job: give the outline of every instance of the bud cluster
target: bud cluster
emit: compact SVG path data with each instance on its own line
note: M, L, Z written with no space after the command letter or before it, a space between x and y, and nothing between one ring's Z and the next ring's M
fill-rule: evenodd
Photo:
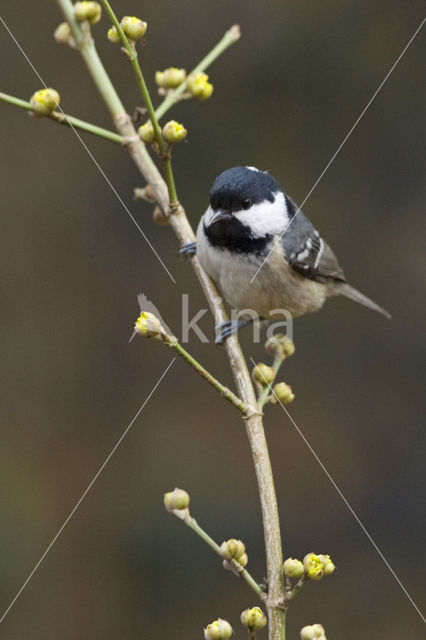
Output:
M153 314L149 312L142 310L135 324L135 332L142 336L155 339L160 340L162 336L166 336L166 332L162 326L160 320Z
M170 67L162 71L156 71L155 76L155 81L158 86L165 89L174 89L184 82L186 78L186 70L182 68Z
M250 631L256 631L261 629L265 627L267 623L267 619L265 615L261 609L257 606L255 607L249 608L243 611L240 618L243 625L247 627Z
M212 83L208 82L209 76L203 72L197 72L199 73L192 74L188 76L186 84L188 89L192 96L196 98L201 101L203 101L211 97L214 88Z
M229 640L233 634L233 630L230 624L225 620L219 618L208 625L204 630L204 634L205 640Z
M304 575L311 580L317 581L328 575L332 574L335 570L335 566L329 555L322 554L318 555L314 553L309 553L304 557L303 562L297 559L291 558L286 559L283 564L283 571L286 576L290 578L300 578Z
M265 348L268 353L274 356L278 356L282 360L294 354L295 350L295 346L293 341L285 335L281 334L275 334L268 339L265 344Z
M275 385L272 389L273 393L271 396L270 401L271 404L275 404L279 403L285 405L289 404L294 400L295 396L292 390L292 387L286 383L280 382Z
M78 22L89 22L90 24L94 24L100 21L102 14L102 10L101 6L99 2L89 1L79 1L74 4L74 13L75 17Z
M71 28L68 22L61 22L55 30L53 35L55 40L58 44L66 44L72 47L75 47L75 42L72 36Z
M36 92L31 96L30 101L33 113L38 116L48 116L57 108L60 102L60 95L55 89L47 88Z
M259 383L262 387L269 386L274 381L276 374L273 368L263 363L258 363L253 369L252 374L253 380Z
M182 489L176 488L172 491L164 494L164 503L167 510L172 511L178 511L187 509L189 505L190 501L190 497L188 493Z
M222 555L224 559L224 567L227 569L234 570L231 563L233 559L240 564L243 568L247 565L248 559L247 553L245 551L245 547L244 543L240 540L232 539L223 542L221 546Z
M325 632L324 627L320 624L314 624L307 626L303 627L300 632L300 636L301 640L326 640Z
M131 16L125 16L120 20L120 25L127 38L134 43L137 40L141 38L145 35L147 28L147 23L137 17ZM114 44L120 43L120 36L115 26L112 26L107 33L108 40Z

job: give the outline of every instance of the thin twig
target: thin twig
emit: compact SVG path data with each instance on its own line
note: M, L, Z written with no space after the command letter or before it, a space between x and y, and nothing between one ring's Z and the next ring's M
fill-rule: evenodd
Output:
M171 512L179 518L213 549L222 559L225 559L221 548L197 522L190 514L188 510L172 510ZM265 595L262 589L249 572L236 561L232 559L231 564L234 568L236 573L256 592L259 597L263 600Z
M121 135L93 124L63 113L58 111L53 111L49 115L44 116L61 124L74 127L104 138L111 141L121 144L125 143L125 139ZM22 108L28 111L32 111L32 107L31 103L7 94L0 92L0 101L8 103Z
M267 383L266 378L264 378L264 387L258 399L257 404L258 408L262 409L269 400L272 394L272 389L271 385ZM272 367L276 376L285 358L282 358L276 353L273 363ZM256 367L259 373L262 375L261 371Z
M215 46L200 62L190 73L190 75L205 71L224 51L238 40L241 36L239 25L234 25L227 31L219 42ZM156 110L155 114L158 120L176 103L181 99L182 94L186 91L187 87L186 81L184 81L174 90L168 93L166 97Z

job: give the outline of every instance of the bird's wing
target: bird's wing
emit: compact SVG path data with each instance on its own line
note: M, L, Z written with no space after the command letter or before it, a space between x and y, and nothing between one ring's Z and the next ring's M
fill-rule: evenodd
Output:
M297 224L291 222L285 232L282 238L282 245L287 259L291 267L296 271L302 275L313 280L324 283L330 278L345 282L345 277L343 272L334 253L326 243L312 224L300 210L297 212ZM291 202L296 212L298 207Z

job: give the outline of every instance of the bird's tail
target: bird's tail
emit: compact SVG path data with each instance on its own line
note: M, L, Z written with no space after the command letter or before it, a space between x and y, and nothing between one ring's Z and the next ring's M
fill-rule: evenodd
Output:
M369 298L347 283L336 283L335 292L353 300L373 310L382 314L389 319L391 318L391 315L385 310Z

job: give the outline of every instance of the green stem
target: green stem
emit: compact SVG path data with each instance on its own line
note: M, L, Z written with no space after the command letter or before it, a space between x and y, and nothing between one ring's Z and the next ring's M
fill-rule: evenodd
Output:
M186 523L186 525L190 528L206 542L223 560L224 557L221 548L200 526L194 518L186 511L183 517L177 510L171 511ZM241 567L241 566L238 562L233 560L231 563L243 580L256 592L259 597L263 600L264 596L264 592L260 586L246 569Z
M104 138L111 141L121 144L125 143L125 138L118 134L98 126L58 111L54 111L46 117L47 117L61 124L66 125L83 130L90 133ZM0 92L0 101L15 105L29 111L32 111L32 107L30 103L10 95Z
M287 604L296 597L301 590L305 584L307 580L306 574L303 574L302 576L291 591L290 592L290 593L286 595L285 599L286 603Z
M265 381L265 386L258 399L257 403L258 409L262 409L267 402L268 402L271 395L272 390L272 386ZM277 354L274 359L272 367L274 371L276 376L284 360L284 359L279 357Z
M223 385L212 375L190 354L180 345L176 338L162 334L162 339L167 346L173 350L189 364L211 385L226 399L243 413L248 413L248 408L246 404L228 388Z
M124 32L119 21L112 8L108 0L101 0L101 1L118 33L127 54L138 84L142 98L148 112L149 117L153 126L155 137L164 167L164 172L169 194L170 204L176 203L178 200L169 151L161 131L152 102L138 59L135 43L131 43Z
M239 25L234 25L226 32L222 38L216 45L200 62L190 73L189 75L198 73L206 70L222 53L239 39L241 35ZM155 114L158 120L176 103L187 88L186 81L184 81L173 91L169 93L156 110Z

